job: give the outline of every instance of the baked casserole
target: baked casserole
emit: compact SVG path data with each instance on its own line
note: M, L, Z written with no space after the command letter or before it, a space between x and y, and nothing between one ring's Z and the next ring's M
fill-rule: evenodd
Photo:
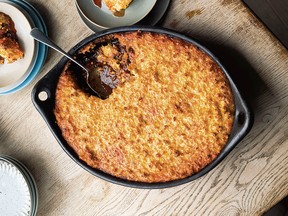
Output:
M165 34L138 31L134 32L115 33L101 37L89 43L78 52L75 58L88 68L97 67L105 79L109 80L106 84L113 88L112 94L104 100L90 94L83 86L79 77L81 70L69 61L60 76L56 91L54 114L58 125L64 138L82 160L92 167L114 176L132 181L149 183L166 182L186 178L200 171L217 157L227 142L233 125L235 109L232 91L227 77L215 61L197 46L178 38L171 37Z

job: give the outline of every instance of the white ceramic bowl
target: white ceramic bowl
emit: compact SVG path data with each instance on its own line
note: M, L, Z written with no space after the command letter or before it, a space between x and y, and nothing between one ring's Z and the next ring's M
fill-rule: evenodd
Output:
M21 10L19 9L12 3L0 2L1 13L2 12L10 16L14 22L18 37L20 45L24 51L24 58L16 61L16 62L8 64L6 62L0 65L0 93L9 91L13 89L19 85L28 77L36 62L37 57L38 53L38 44L34 40L29 34L30 30L31 30L33 25L31 18L28 20L26 16L28 16L23 14Z
M129 26L137 23L141 20L151 11L155 4L157 0L134 0L125 11L125 16L121 17L114 16L111 11L109 11L105 4L102 4L102 7L100 8L94 4L93 0L75 0L76 5L78 9L82 15L87 20L100 29L104 29L122 26Z

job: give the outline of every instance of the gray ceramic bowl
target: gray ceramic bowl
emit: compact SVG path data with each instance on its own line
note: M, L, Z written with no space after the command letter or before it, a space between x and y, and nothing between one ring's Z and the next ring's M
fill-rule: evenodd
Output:
M153 26L155 25L161 20L168 8L170 3L170 0L160 0L162 1L157 1L153 8L143 19L136 23L136 25L144 25ZM77 1L75 1L76 8L79 15L85 25L93 31L96 32L102 31L106 29L108 28L106 27L102 27L97 24L96 24L87 18L80 9L77 3Z
M85 19L90 22L95 26L101 29L101 28L105 29L110 28L122 26L129 26L137 23L141 20L151 11L155 4L157 0L145 0L147 1L139 0L134 0L125 11L125 15L121 17L114 16L111 11L109 11L105 4L100 8L96 6L92 0L85 0L87 1L79 0L75 0L76 6L78 10Z

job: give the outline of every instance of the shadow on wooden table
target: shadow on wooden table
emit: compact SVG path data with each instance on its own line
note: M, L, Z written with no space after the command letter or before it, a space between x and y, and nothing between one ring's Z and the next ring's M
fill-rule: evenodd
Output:
M285 198L265 213L264 212L263 216L288 216L288 196Z

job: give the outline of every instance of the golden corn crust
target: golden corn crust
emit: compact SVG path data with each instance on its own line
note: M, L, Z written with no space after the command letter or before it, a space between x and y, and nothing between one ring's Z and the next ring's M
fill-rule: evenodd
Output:
M69 63L60 76L57 86L54 114L63 136L68 143L80 157L84 161L90 166L115 176L125 179L142 182L165 182L188 177L198 172L215 159L227 142L234 119L234 100L228 80L218 65L206 54L195 46L180 39L172 38L162 34L139 32L112 35L127 51L129 58L128 68L131 76L117 86L107 100L102 100L89 94L80 87L74 75L78 73L69 69ZM109 58L102 57L114 53L111 51L106 54L102 51L97 58L109 62ZM97 40L80 51L85 54L89 48L97 44ZM111 65L117 66L115 58L111 57ZM106 49L105 45L102 49Z
M1 12L0 13L0 64L4 64L4 59L6 59L8 63L12 63L19 59L24 57L24 53L21 48L18 42L18 40L14 23L10 16Z
M104 0L104 2L109 9L110 11L115 12L123 10L125 10L129 5L132 1L133 0Z

